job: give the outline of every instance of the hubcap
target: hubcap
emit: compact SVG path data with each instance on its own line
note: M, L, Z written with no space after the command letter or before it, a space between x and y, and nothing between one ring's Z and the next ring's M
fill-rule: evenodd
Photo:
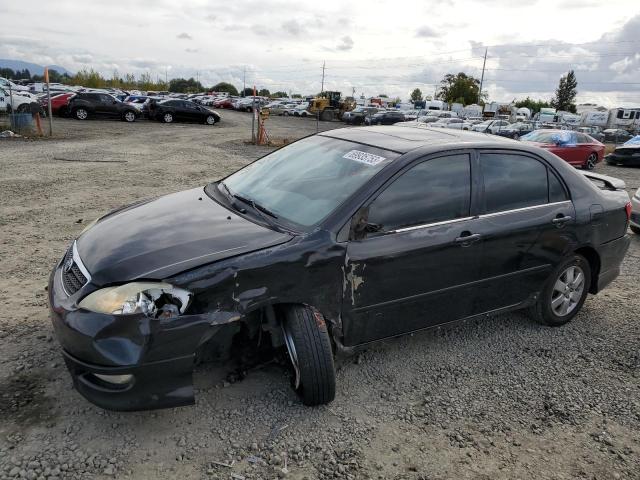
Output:
M297 354L296 351L293 339L288 331L283 324L282 328L289 356L293 366L295 373L294 387L297 391L300 385L300 372Z
M551 297L551 308L556 315L561 317L570 314L577 306L582 296L584 289L584 281L585 279L583 270L579 266L573 265L567 268L563 271L555 282Z
M215 118L213 116L209 116L208 118L207 116L207 122L208 124L213 125L215 122Z
M131 112L127 112L125 116L126 120L130 122L134 120L135 119L135 115Z
M87 115L87 113L86 111L81 109L77 111L77 117L81 119L86 119Z
M168 114L167 113L164 117L165 122L170 123L172 120L172 115Z

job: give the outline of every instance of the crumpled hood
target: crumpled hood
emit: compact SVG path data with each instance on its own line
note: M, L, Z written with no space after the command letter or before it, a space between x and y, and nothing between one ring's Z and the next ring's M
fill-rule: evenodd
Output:
M293 236L278 232L254 223L225 208L206 195L203 187L164 196L120 209L101 218L97 223L78 238L77 245L79 256L92 277L92 283L98 286L140 279L162 279L192 268L226 258L287 242Z

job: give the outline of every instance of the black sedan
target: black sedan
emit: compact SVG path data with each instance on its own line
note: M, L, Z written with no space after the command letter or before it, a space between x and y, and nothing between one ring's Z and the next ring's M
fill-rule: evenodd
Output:
M622 145L616 147L614 151L607 155L605 158L606 163L610 165L636 166L640 166L640 135L633 138Z
M526 308L535 320L554 327L567 323L579 313L589 293L596 294L617 277L627 248L630 202L622 181L588 172L582 174L548 151L493 136L412 126L392 126L332 130L308 137L271 153L227 177L202 187L143 201L108 213L83 231L52 271L48 289L53 325L76 389L91 401L107 409L132 410L193 404L192 370L201 357L227 361L234 352L288 352L293 386L307 406L330 402L335 395L334 352L348 352L368 343L459 320Z
M80 120L86 120L92 117L118 118L128 122L134 122L139 116L137 109L128 104L121 101L110 94L91 92L78 92L70 98L67 108L73 118Z
M364 117L364 123L367 125L391 125L399 122L403 122L406 120L404 114L398 111L382 111L384 112L379 112L371 116Z
M533 123L519 122L508 125L501 129L496 131L495 134L501 136L517 140L521 137L535 130L535 127Z
M153 101L149 102L146 109L148 117L165 123L182 122L187 122L204 123L208 125L213 125L221 121L221 116L216 112L206 107L198 105L192 101L176 99L170 99L157 102Z

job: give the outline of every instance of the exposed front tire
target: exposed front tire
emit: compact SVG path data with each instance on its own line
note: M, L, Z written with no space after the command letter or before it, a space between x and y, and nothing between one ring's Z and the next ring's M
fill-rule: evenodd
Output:
M214 125L216 122L215 116L213 115L208 115L205 120L205 123L208 125Z
M287 348L294 372L293 388L299 395L304 404L309 406L325 404L331 402L335 397L335 374L332 349L326 323L321 314L312 308L302 305L296 305L287 308L282 326Z
M87 119L89 115L87 110L83 108L76 108L73 113L73 115L76 119L81 120L85 120Z
M168 112L162 115L162 121L165 123L172 123L174 119L172 114Z
M588 170L593 170L595 167L597 163L597 154L593 153L591 154L590 154L585 163L583 166L583 169Z
M536 304L530 308L530 316L539 323L551 326L560 326L572 320L582 307L588 294L591 281L591 269L588 261L580 255L574 254L559 265L554 271L545 285Z

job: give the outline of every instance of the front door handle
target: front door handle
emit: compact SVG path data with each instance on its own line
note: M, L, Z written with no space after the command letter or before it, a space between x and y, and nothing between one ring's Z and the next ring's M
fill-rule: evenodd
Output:
M558 226L562 226L567 222L571 221L573 217L569 216L558 216L552 220L552 223L557 225Z
M454 239L455 243L459 244L464 247L468 246L480 240L482 235L477 233L472 235L470 232L462 232L461 236Z

